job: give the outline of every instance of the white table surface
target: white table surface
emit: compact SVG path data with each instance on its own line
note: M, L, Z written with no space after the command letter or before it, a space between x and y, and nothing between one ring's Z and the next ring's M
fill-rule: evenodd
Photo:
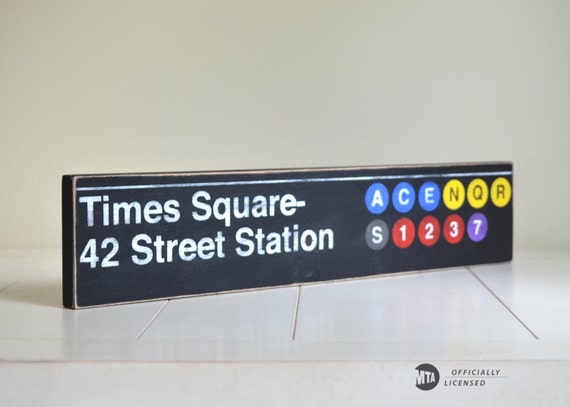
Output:
M61 264L59 251L37 250L0 250L0 405L75 404L151 405L155 403L219 405L379 405L408 403L486 405L537 404L565 405L570 404L570 251L516 251L513 263L448 269L344 281L79 310L64 309L61 304ZM503 378L489 378L481 388L444 385L462 368L502 371ZM415 388L416 366L429 362L438 368L442 379L433 391L423 391Z

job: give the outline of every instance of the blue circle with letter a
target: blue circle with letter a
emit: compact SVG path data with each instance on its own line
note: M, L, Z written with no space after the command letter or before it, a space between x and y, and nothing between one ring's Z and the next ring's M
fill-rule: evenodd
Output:
M389 194L388 190L384 184L380 183L373 183L368 189L365 196L365 203L368 210L373 214L380 214L384 212L387 208L389 203Z

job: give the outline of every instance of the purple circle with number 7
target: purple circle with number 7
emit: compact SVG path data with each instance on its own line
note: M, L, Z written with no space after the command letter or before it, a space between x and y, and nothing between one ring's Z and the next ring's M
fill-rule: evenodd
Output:
M479 242L483 240L486 236L488 229L488 223L487 219L485 215L481 213L475 213L469 218L467 228L468 234L471 240L475 242Z

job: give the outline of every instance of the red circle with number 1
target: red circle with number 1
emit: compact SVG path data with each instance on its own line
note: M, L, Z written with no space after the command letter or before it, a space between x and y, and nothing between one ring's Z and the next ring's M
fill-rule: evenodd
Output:
M408 218L404 217L397 220L392 229L392 237L395 245L400 248L404 249L409 247L412 243L415 237L415 228L413 222Z
M423 245L428 246L432 246L439 240L440 234L440 226L439 222L435 217L431 216L427 216L422 219L419 225L418 230L418 235L419 239Z
M462 240L465 230L465 226L463 221L461 217L456 214L452 214L445 220L443 228L444 237L448 243L453 244L457 244Z

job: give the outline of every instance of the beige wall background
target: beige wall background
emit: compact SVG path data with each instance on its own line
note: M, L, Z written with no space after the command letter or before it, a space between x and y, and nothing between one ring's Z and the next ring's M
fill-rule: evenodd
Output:
M515 163L515 247L570 247L570 183L568 179L570 143L570 1L456 1L320 1L316 0L98 1L58 1L0 0L0 247L60 248L60 177L67 173L171 171L507 160Z

